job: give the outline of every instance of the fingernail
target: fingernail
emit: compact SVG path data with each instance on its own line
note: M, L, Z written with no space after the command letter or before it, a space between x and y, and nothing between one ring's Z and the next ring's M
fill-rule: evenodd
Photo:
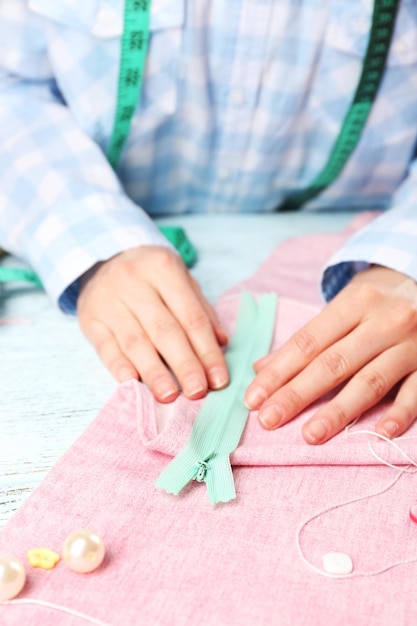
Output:
M185 394L192 399L196 399L202 397L205 393L207 388L205 382L197 375L192 375L185 380L183 388Z
M222 326L220 326L219 329L222 336L222 342L223 344L227 344L229 340L228 335Z
M164 395L160 395L158 394L157 400L162 403L166 403L175 400L178 395L178 390L170 390L172 391L168 392Z
M257 408L267 399L268 395L266 390L262 387L259 386L249 387L246 393L244 401L247 408L251 410Z
M279 427L282 421L283 417L283 412L282 408L278 405L271 405L263 409L259 414L259 421L263 427L269 430L274 429Z
M229 378L227 372L224 368L220 367L214 367L209 370L208 375L211 389L220 389L226 386L229 382Z
M380 430L381 433L389 438L391 438L396 434L399 429L399 425L394 421L390 420L381 425Z
M170 380L162 383L157 387L155 391L155 395L160 402L167 402L175 399L178 394L178 389L174 386Z
M329 422L325 419L317 419L309 424L305 429L303 433L308 442L313 444L318 443L326 436L329 431Z

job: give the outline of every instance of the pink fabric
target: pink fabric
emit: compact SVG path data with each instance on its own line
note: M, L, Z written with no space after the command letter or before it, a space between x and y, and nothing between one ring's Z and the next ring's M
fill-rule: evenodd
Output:
M56 465L37 490L0 533L0 553L12 553L23 560L28 549L44 544L59 551L67 534L77 528L90 527L103 536L109 553L102 568L89 575L73 574L62 562L52 571L28 569L28 583L21 597L42 599L76 609L116 626L255 626L320 626L324 624L366 626L410 625L417 623L417 598L414 591L417 563L400 566L378 576L336 580L322 577L304 565L296 549L296 531L303 521L323 508L381 489L395 476L395 469L377 466L363 437L343 434L324 446L312 448L303 442L298 432L307 412L290 426L269 434L258 427L255 414L234 457L237 500L211 508L204 484L191 483L178 498L155 490L153 483L170 458L186 440L198 405L182 398L168 407L155 404L146 390L136 382L121 385L88 429ZM407 473L389 492L342 508L314 520L302 533L302 546L307 558L320 568L323 553L340 550L351 555L356 570L373 571L400 560L417 557L417 526L408 519L408 509L415 503L416 477ZM283 295L278 318L277 345L316 312L319 304L309 284L317 285L321 258L343 239L348 234L315 236L285 243L249 282L253 291L276 289ZM39 606L0 606L0 625L78 626L83 621ZM231 293L219 303L219 312L228 328L232 329L237 306L237 296ZM370 415L353 429L370 427L376 415ZM392 453L383 445L380 449L385 459Z

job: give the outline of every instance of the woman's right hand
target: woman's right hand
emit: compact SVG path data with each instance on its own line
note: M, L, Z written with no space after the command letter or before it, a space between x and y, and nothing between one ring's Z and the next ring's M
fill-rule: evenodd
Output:
M219 389L228 385L228 374L221 347L227 344L227 337L210 305L204 297L198 284L191 276L181 259L176 253L164 247L154 246L141 246L123 252L104 262L98 264L82 277L82 285L77 306L79 321L82 331L94 346L101 359L114 377L120 382L133 378L140 378L149 388L159 402L171 402L178 396L178 388L173 373L185 395L191 399L203 398L208 389Z

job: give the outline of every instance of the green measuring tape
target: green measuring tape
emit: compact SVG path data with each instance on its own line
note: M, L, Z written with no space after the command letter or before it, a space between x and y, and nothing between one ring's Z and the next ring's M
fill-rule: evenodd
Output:
M375 99L384 73L399 4L399 0L375 0L374 4L370 37L359 82L351 105L345 118L340 132L325 166L309 187L291 194L277 210L283 211L295 210L318 195L337 179L356 147L358 143ZM109 161L115 168L128 135L132 118L138 101L141 89L149 37L149 26L150 0L125 0L125 24L122 42L122 50L118 97L115 122L108 152Z
M7 267L0 267L0 283L17 282L25 282L31 284L36 287L42 288L42 284L40 279L37 274L33 271L28 269L23 268Z
M340 132L325 166L309 187L291 194L277 210L283 211L295 210L318 195L337 179L356 147L358 143L375 99L384 73L400 0L375 0L374 4L370 37L359 82L351 105L345 118ZM114 128L108 152L109 161L115 168L128 135L132 118L138 101L141 89L149 37L149 26L150 0L125 0L125 24L122 42L122 51L118 98Z
M357 145L377 94L384 72L395 23L396 16L400 0L375 0L370 37L360 79L350 108L345 118L339 135L324 168L309 187L291 194L277 210L282 211L298 210L302 205L314 198L333 183L340 174Z
M112 167L116 168L129 133L132 119L139 101L142 87L145 66L149 39L149 28L151 0L125 0L124 19L124 27L121 45L121 53L116 110L114 125L112 134L107 152L107 157ZM188 239L184 230L179 227L160 227L161 231L179 252L187 266L192 265L196 258L196 250Z
M149 38L150 0L125 0L124 21L124 28L121 45L121 54L116 112L114 126L107 153L107 157L112 167L116 168L120 158L121 152L129 134L132 119L139 100L142 85Z

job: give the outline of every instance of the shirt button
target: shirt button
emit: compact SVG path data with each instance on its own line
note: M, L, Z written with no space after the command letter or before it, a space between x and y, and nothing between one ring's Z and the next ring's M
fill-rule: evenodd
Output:
M233 92L231 98L233 105L237 106L241 106L243 105L245 101L245 97L242 91L237 90Z
M393 45L393 49L395 53L400 55L406 53L408 48L408 47L404 40L398 39L400 40L395 41Z
M120 15L110 8L106 7L102 7L99 12L96 18L96 21L92 30L93 34L99 37L108 37L121 35L123 31L123 24Z
M364 17L359 17L355 19L354 23L354 27L357 33L359 33L363 34L369 32L370 27L370 23L368 18Z

